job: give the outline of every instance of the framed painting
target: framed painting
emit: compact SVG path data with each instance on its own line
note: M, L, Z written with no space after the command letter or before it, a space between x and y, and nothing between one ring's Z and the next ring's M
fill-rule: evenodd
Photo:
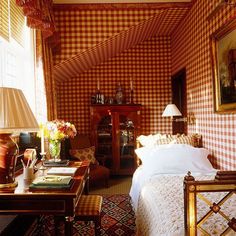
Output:
M214 110L218 113L236 113L236 19L232 19L227 25L225 25L211 35L211 50L213 74L213 82Z

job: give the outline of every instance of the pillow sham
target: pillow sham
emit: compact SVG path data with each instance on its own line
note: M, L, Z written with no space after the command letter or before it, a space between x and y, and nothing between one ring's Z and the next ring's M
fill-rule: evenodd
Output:
M97 163L96 162L95 153L95 146L91 146L91 147L80 149L70 149L69 153L71 153L69 154L75 158L79 159L81 161L87 160L91 162L93 164Z
M193 146L194 146L194 143L191 135L181 135L173 139L170 143L177 144L187 144Z
M157 147L150 148L144 147L134 150L142 162L143 168L151 174L186 174L188 171L202 173L210 172L215 171L207 157L210 153L208 149L202 148L196 148L186 144L170 144L166 145L161 145Z
M137 139L142 146L151 147L153 147L159 145L163 145L171 143L180 144L187 144L191 145L195 147L201 147L201 135L195 134L188 135L182 134L170 135L172 134L163 134L157 133L157 134L145 136L146 135L140 135Z

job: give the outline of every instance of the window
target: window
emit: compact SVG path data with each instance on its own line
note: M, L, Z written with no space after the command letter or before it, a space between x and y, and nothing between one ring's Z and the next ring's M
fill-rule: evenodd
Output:
M0 86L5 87L14 87L22 90L28 102L38 121L45 121L47 117L46 102L43 73L40 73L40 78L37 73L37 78L36 79L35 64L35 57L34 53L35 49L34 35L34 31L26 26L26 20L20 7L16 6L15 0L1 0L0 3L0 70Z

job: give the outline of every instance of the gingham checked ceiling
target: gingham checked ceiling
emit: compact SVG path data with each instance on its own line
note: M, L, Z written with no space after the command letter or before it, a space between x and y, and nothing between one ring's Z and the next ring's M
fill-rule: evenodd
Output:
M58 4L55 8L55 20L58 27L61 39L61 50L60 54L54 55L54 73L56 82L61 82L69 78L73 78L87 70L106 61L111 58L131 48L156 35L163 36L167 36L171 34L175 28L181 21L187 12L191 5L188 3L177 4L174 3L170 4L151 4L148 8L144 8L142 4L139 4L140 8L136 8L126 9L118 10L120 9L94 9L89 5L91 11L85 11L85 4L80 8L70 7L66 10ZM127 20L121 20L121 16L127 18ZM118 25L123 22L127 23L124 25ZM95 4L94 6L99 6Z

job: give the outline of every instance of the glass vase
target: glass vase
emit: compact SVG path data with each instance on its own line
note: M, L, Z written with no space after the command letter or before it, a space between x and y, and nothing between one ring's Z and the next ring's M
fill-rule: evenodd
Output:
M59 162L61 160L60 157L61 145L61 141L57 140L50 140L49 143L49 150L50 156L52 161Z

